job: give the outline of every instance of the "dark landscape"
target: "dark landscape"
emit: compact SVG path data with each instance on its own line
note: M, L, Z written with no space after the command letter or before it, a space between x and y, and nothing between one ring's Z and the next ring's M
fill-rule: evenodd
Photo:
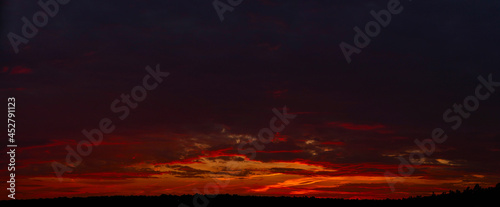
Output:
M226 207L235 206L248 207L302 206L384 206L388 207L393 206L475 206L497 206L500 193L500 183L494 187L482 188L478 185L461 191L460 190L445 192L428 196L420 196L401 199L370 200L366 199L336 199L332 198L298 197L280 196L282 197L260 196L243 196L226 194L218 195L184 195L178 196L172 195L150 196L104 196L81 198L83 197L67 198L43 199L0 201L0 204L5 205L15 204L24 206L29 205L55 205L62 206L78 204L79 205L117 205L140 206L146 204L157 204L163 206L175 206L184 207L182 204L189 206L200 207ZM193 205L195 197L199 205ZM202 199L203 196L207 200Z

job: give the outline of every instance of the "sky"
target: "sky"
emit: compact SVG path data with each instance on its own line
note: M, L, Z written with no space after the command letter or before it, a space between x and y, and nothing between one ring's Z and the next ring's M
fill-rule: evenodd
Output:
M475 185L490 186L500 182L500 133L498 129L500 122L500 89L492 83L500 81L499 65L500 2L471 0L400 1L401 13L391 15L391 21L358 53L353 53L349 64L339 46L342 41L354 46L355 27L363 28L374 18L369 11L388 10L388 0L358 0L342 1L246 0L224 13L221 21L212 1L187 0L147 1L132 0L112 1L60 1L59 10L25 43L19 44L17 54L8 37L10 32L22 36L23 16L30 20L41 8L36 1L5 0L1 2L0 49L0 96L4 105L9 97L16 97L16 198L20 199L107 195L145 195L211 193L226 193L243 195L302 196L379 199L426 195ZM74 150L87 139L82 130L100 129L102 120L108 120L109 131L75 167L67 164L68 147ZM430 140L436 148L411 165L401 165L401 159L424 152L414 141ZM453 121L443 119L443 113L454 108L454 104L476 104L458 124L456 111ZM7 138L1 144L0 173L2 180L9 180ZM156 85L131 106L122 101L122 97L144 88L145 84ZM53 168L55 162L72 168L58 179ZM447 139L440 143L432 139L435 128L443 129ZM272 132L273 140L263 142L258 134L263 131ZM479 84L481 94L489 94L488 98L476 99ZM0 200L8 199L8 190L2 190ZM255 150L253 155L241 149ZM483 82L490 81L489 89Z

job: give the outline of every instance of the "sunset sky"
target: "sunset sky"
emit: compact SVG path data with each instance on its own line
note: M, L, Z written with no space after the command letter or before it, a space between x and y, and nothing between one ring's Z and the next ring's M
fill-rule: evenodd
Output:
M30 19L40 8L35 1L6 0L1 2L0 47L0 97L5 110L7 97L16 97L16 199L109 195L145 195L211 193L204 190L208 183L218 183L219 193L278 196L308 196L342 198L399 198L465 188L476 184L490 186L500 182L500 87L495 91L481 89L481 93L491 93L455 131L443 118L443 113L476 92L480 77L500 82L500 11L500 1L463 0L413 1L401 0L402 12L392 16L392 21L348 64L339 46L342 41L353 44L354 27L362 27L373 18L369 11L387 9L387 0L312 1L284 0L245 0L231 12L226 12L221 23L211 0L201 1L170 0L72 1L59 7L59 12L26 44L22 44L17 55L6 36L10 32L22 35L23 15ZM65 173L59 182L52 167L53 162L66 163L67 145L74 149L81 140L88 140L81 131L98 128L102 118L109 118L115 127L71 173ZM398 176L399 156L407 160L409 155L420 150L414 140L430 139L434 128L442 128L449 138L444 142L435 144L436 148L410 176L396 178L395 191L391 191L384 174L388 171ZM155 71L157 64L163 72L170 73L122 120L110 107L114 101L143 83L149 65ZM258 143L265 148L256 150L255 157L240 153L238 146L250 140L257 142L259 130L269 127L278 110L282 113L285 106L288 113L295 116L270 143ZM0 171L3 190L6 186L8 157L6 137L1 146ZM8 191L2 190L0 200L7 200ZM6 124L1 124L0 129L5 132Z

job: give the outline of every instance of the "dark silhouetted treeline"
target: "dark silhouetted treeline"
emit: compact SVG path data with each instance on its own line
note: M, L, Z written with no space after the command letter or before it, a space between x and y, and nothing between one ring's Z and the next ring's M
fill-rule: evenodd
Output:
M135 206L156 205L170 207L177 207L182 203L191 207L271 207L294 206L317 207L331 207L335 206L344 207L361 206L366 207L378 206L391 207L405 207L416 206L421 207L434 206L449 207L462 206L467 207L490 206L499 206L500 190L500 182L496 187L482 188L478 185L473 188L468 188L463 191L456 190L429 196L423 196L411 197L403 199L367 200L332 199L309 197L284 197L244 196L224 194L222 195L186 195L178 196L172 195L150 196L113 196L109 197L105 196L97 197L75 198L38 199L26 200L20 200L0 201L0 206L43 206L48 205L65 206L69 205L108 206ZM199 205L194 205L195 201Z

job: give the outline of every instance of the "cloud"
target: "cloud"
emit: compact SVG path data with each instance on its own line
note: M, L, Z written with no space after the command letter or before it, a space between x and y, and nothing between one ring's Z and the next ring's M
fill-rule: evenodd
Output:
M385 128L385 126L381 124L367 125L361 125L350 123L332 122L328 122L330 123L326 123L330 126L333 126L340 127L345 129L354 130L366 131L371 130Z

